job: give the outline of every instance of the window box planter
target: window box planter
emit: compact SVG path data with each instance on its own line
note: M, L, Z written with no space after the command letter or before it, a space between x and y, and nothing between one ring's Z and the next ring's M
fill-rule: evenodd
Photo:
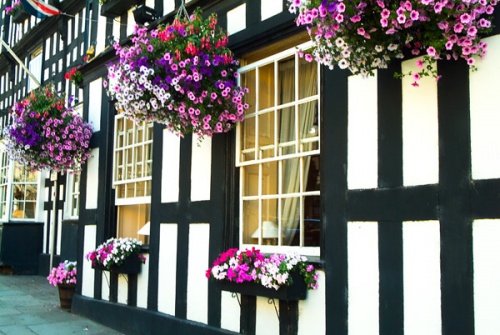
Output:
M12 16L12 20L13 22L18 24L24 22L28 17L29 19L30 14L23 9L20 10L19 10L13 15Z
M132 256L126 259L122 265L118 266L112 265L109 269L101 264L97 264L92 266L93 269L101 271L108 271L117 273L122 274L140 274L142 267L142 262L135 253Z
M101 6L100 14L106 17L113 18L121 15L125 13L131 8L136 5L144 1L138 0L109 0Z
M235 293L239 293L243 295L258 296L287 301L292 301L305 300L307 296L307 288L306 284L298 271L292 271L290 274L293 280L293 284L289 286L282 286L277 290L270 288L266 288L259 283L249 282L237 283L224 280L217 281L215 282L221 290Z

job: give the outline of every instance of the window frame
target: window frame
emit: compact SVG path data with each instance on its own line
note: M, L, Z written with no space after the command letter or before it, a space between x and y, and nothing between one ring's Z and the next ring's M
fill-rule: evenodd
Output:
M300 187L298 193L285 194L282 189L283 174L282 169L279 165L287 159L299 159L301 165L305 157L320 156L320 119L319 115L321 110L321 66L316 63L317 83L316 94L301 99L298 94L299 81L298 77L299 57L296 49L305 50L309 49L313 44L309 41L276 53L241 67L238 71L240 75L240 81L244 73L255 70L255 99L257 106L259 99L259 77L256 70L274 62L274 102L271 107L260 109L256 106L254 111L246 116L255 116L256 120L259 115L273 111L274 115L274 140L271 146L274 152L271 158L259 158L259 151L269 148L259 146L258 140L259 126L255 120L255 147L246 150L242 149L242 138L244 121L236 126L236 149L235 166L240 169L238 202L240 210L239 221L239 244L241 248L257 247L264 252L285 252L290 251L312 256L320 256L320 246L304 246L304 205L303 200L305 196L315 196L320 197L320 190L306 191L303 186L304 182L303 167L300 168ZM261 233L256 244L250 243L244 243L244 201L258 200L258 230L261 230L264 220L262 216L262 200L271 199L276 200L276 211L281 222L281 199L299 197L300 233L300 241L299 246L284 245L265 245ZM279 153L280 147L278 131L279 130L278 111L290 107L294 108L296 120L299 113L299 105L316 101L317 133L313 140L301 138L299 131L296 126L296 134L293 145L298 149L294 153L283 154ZM277 162L278 167L277 178L278 185L276 194L264 195L262 191L263 182L259 180L259 190L257 195L244 195L245 179L245 174L242 169L252 166L258 166L260 177L262 173L262 164ZM295 62L294 83L295 95L292 102L278 103L279 84L278 75L278 62L294 57ZM317 149L303 152L300 146L309 141L317 143ZM245 160L242 155L254 152L254 159ZM280 229L278 229L278 244L283 237Z

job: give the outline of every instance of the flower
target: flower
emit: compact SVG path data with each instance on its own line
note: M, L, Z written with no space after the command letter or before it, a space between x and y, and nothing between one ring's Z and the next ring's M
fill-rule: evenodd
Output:
M32 91L27 98L15 103L11 111L12 119L12 124L4 128L3 132L5 148L9 158L18 162L29 170L39 170L45 168L49 168L56 171L78 171L90 156L89 142L92 135L92 127L70 108L65 106L65 95L57 93L54 84L50 83ZM70 97L68 103L72 103L72 97Z
M103 81L109 95L116 100L115 107L129 118L139 121L154 121L166 124L169 130L181 136L191 133L210 136L215 133L222 133L231 130L237 122L242 121L248 105L243 102L244 95L248 90L237 86L238 68L239 63L233 58L233 54L227 47L228 40L227 35L222 29L217 27L217 19L215 13L203 21L201 14L201 9L197 9L189 18L176 17L173 23L150 31L144 27L136 26L131 46L121 46L116 42L114 46L119 59L115 62L108 65L108 82Z
M217 259L213 262L213 266L206 270L206 277L218 280L226 280L237 283L250 282L254 282L259 283L265 287L277 290L282 286L291 286L293 282L290 272L294 271L298 271L309 289L318 289L318 275L312 264L308 263L306 257L295 254L281 254L277 253L269 255L265 255L255 248L239 251L238 249L232 248L220 254Z
M47 278L47 279L51 285L57 286L60 284L76 284L77 280L76 276L77 272L77 267L76 269L77 261L71 262L66 260L57 266L59 267L54 267L51 271Z
M83 81L83 77L81 73L78 69L80 66L81 65L78 66L73 68L65 74L65 79L67 80L71 80L75 85L79 86Z
M145 264L146 258L140 253L142 245L142 242L132 238L109 238L107 241L100 245L94 250L86 254L86 259L92 262L92 266L101 265L109 269L113 266L121 266L127 258L133 255L137 255L141 262Z
M480 34L491 32L491 17L484 18L483 16L492 14L498 0L465 1L409 0L403 1L369 0L346 1L342 0L288 0L290 12L299 14L296 20L297 25L306 25L314 47L308 52L317 61L332 68L336 64L345 68L345 63L353 74L372 75L374 70L386 68L391 60L404 58L406 50L413 56L423 55L423 66L419 67L419 77L428 76L439 77L433 65L438 59L464 58L472 69L475 70L473 56L483 57L486 52L486 43L480 41ZM413 74L396 74L396 78ZM334 42L340 38L344 41L341 44Z
M24 9L20 0L15 0L10 7L8 5L5 9L5 13L8 15L14 16L14 15Z

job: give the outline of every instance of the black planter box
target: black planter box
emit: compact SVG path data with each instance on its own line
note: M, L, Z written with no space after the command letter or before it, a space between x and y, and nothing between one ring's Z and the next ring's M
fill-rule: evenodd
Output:
M239 283L232 282L225 280L217 280L216 283L221 290L252 296L258 296L281 300L288 301L292 301L305 300L307 296L307 286L303 279L297 271L293 271L291 274L293 280L293 284L289 286L282 286L277 290L271 288L267 288L258 283L247 282Z
M143 2L142 0L109 0L101 6L100 14L106 17L113 18L121 15L125 13L131 8L136 5Z
M13 15L12 16L12 21L15 23L20 23L24 22L28 17L29 19L30 14L23 9L22 9L18 11Z
M142 261L138 257L138 255L134 254L126 259L123 264L119 266L113 265L109 269L104 266L100 264L93 265L92 268L96 270L102 271L106 271L115 272L121 274L140 274L142 267Z

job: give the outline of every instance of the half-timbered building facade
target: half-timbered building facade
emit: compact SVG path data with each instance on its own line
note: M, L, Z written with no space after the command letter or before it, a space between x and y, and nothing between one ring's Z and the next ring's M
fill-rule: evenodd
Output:
M2 37L41 83L52 81L62 91L75 96L74 105L93 126L92 155L80 174L27 173L0 155L0 218L2 225L0 262L18 274L35 273L46 275L51 264L61 259L78 260L78 286L71 310L128 334L491 334L500 333L499 305L500 259L500 167L496 156L500 149L500 105L498 101L500 69L500 22L496 16L496 27L487 38L488 52L474 73L461 61L438 61L439 81L424 78L418 88L412 86L409 78L395 79L392 72L412 70L415 60L396 62L366 79L336 68L332 70L303 60L295 51L308 45L309 36L296 25L285 0L192 0L185 3L188 13L200 6L205 14L217 12L220 25L229 32L229 45L240 62L240 84L248 88L246 119L233 131L200 140L195 136L177 137L160 124L126 120L114 107L103 86L108 64L116 58L113 42L128 43L136 22L134 12L140 3L156 11L148 26L172 22L182 0L119 1L116 7L94 1L51 1L63 14L41 20L30 16L16 23L1 10ZM218 254L230 247L243 249L254 246L266 252L296 251L308 257L319 270L319 288L300 301L274 301L258 296L231 294L205 278L205 271ZM147 260L139 274L126 275L94 270L84 254L114 236L140 238L144 243L143 253ZM3 127L9 123L10 106L34 88L27 74L4 48L0 55L0 112ZM78 65L84 79L79 87L64 79L65 72ZM266 224L281 228L277 236L258 232ZM11 4L10 0L1 0L2 9Z

